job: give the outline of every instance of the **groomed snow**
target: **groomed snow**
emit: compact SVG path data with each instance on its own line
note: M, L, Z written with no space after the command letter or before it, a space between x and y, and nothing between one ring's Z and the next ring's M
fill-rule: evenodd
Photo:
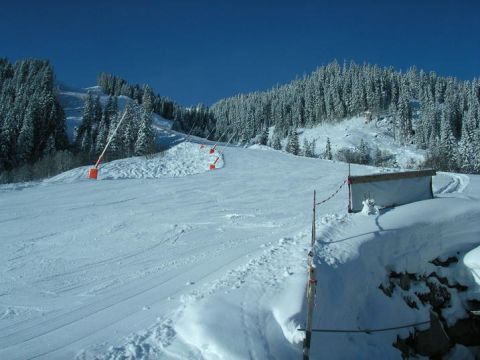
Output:
M221 169L177 177L151 176L146 163L163 159L129 159L107 164L100 172L110 180L89 181L84 179L85 169L74 170L40 185L4 189L0 202L2 237L0 246L0 321L0 358L87 359L148 359L163 358L224 359L267 358L288 359L300 357L305 304L306 256L309 249L313 189L317 191L317 200L327 198L343 181L347 173L347 164L297 157L277 151L221 147L225 163ZM428 318L428 308L414 310L405 305L398 292L389 299L378 288L390 271L429 272L435 266L428 261L459 251L467 256L451 270L471 287L471 293L479 290L472 271L477 271L480 253L470 251L479 245L480 179L476 176L442 173L433 179L437 198L382 211L377 215L347 214L347 187L329 202L318 207L316 258L318 285L314 327L348 328L394 326ZM363 334L313 334L312 358L344 359L400 358L400 352L390 346L398 334L406 335L408 330L393 333ZM197 143L171 148L178 165L187 167L191 158L203 162ZM465 315L457 303L448 315L452 320ZM354 175L378 170L368 167L352 166ZM457 347L454 351L461 353L466 349Z
M209 166L215 162L218 156L219 160L216 163L216 169L223 167L223 160L220 152L209 153L209 148L205 147L201 149L199 144L188 142L183 142L176 146L157 154L147 157L143 156L116 160L101 165L98 177L99 180L128 179L152 179L164 177L180 177L203 173L209 170ZM45 181L46 182L70 182L87 179L88 170L92 166L85 166L65 172Z

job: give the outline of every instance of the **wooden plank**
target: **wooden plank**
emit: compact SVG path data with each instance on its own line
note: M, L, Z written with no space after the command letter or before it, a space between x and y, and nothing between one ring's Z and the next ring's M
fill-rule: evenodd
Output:
M309 278L307 286L307 317L305 331L306 331L304 340L303 345L303 360L309 360L310 356L311 338L312 333L313 317L313 312L315 305L316 282L314 259L313 248L308 255L308 261L309 265L308 268Z
M384 181L400 179L405 178L413 178L418 177L435 176L437 171L430 169L428 170L413 171L403 172L389 173L375 174L359 176L349 176L348 181L349 179L349 184L362 183L380 181Z
M310 351L312 330L313 320L313 313L315 305L315 298L317 279L316 281L314 258L314 249L316 238L316 191L314 191L313 204L312 234L311 245L311 249L307 255L308 271L309 276L307 286L307 316L305 329L306 329L305 337L303 343L303 360L310 360Z
M315 244L316 238L316 198L316 192L314 189L313 204L313 210L312 229L312 233L311 244L312 248Z

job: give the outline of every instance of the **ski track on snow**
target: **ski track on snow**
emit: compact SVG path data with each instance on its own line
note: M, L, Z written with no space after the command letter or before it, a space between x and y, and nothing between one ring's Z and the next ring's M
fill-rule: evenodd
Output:
M438 172L438 175L448 176L450 178L450 182L436 191L436 194L447 194L456 192L463 193L468 186L470 181L469 177L464 174L449 173L443 172Z
M52 229L34 234L27 228L21 233L9 230L14 241L4 244L6 255L2 270L7 274L4 291L0 291L0 357L23 358L128 359L170 358L175 359L246 358L271 359L301 356L297 327L303 327L302 308L280 306L282 298L288 303L304 290L306 279L306 255L310 247L309 231L311 195L314 188L322 199L334 191L345 174L346 164L296 157L275 152L246 149L224 149L229 163L219 162L220 171L207 172L208 166L215 157L200 151L198 145L184 143L153 159L138 158L117 160L102 167L100 180L97 193L84 186L86 168L75 169L44 182L1 187L2 196L11 196L13 211L3 209L1 222L10 228L29 222L38 226L48 219L49 203L31 210L29 193L42 200L59 189L57 206L65 224L48 224ZM361 288L361 284L354 276L357 271L367 284L371 275L363 262L355 260L362 251L373 251L368 244L364 246L359 239L374 233L384 236L383 218L377 217L371 230L363 232L364 223L374 219L346 213L346 188L326 204L317 208L317 237L315 246L319 272L333 276L318 298L329 302L328 292L343 295L335 286ZM434 192L439 195L463 193L470 183L469 175L438 173L449 180ZM226 321L237 333L226 339L207 311L224 306L230 316ZM30 286L40 303L12 306L12 294ZM343 343L354 349L367 349L374 354L375 339L360 336L360 346L352 336ZM414 257L420 253L411 242L418 228L404 232L403 254ZM342 321L361 325L361 314L354 318L347 308ZM361 265L350 278L344 278L350 263ZM57 250L75 246L77 241L81 256ZM372 168L352 166L356 173L368 173ZM326 341L326 354L335 355L327 349L340 340ZM382 255L388 254L391 249L383 245L378 248ZM336 315L333 311L324 317L331 321ZM98 254L82 253L83 247ZM157 212L169 218L163 223ZM68 217L79 217L78 221L68 222ZM283 315L286 307L294 316ZM23 201L16 204L15 192ZM98 221L108 225L93 226ZM42 266L34 265L38 257ZM336 299L341 306L343 297Z

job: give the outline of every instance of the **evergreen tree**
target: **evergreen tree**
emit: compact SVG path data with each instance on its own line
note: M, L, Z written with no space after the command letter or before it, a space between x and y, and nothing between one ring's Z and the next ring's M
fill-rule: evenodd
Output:
M49 156L53 156L56 150L55 141L53 134L51 135L50 135L48 139L45 147L43 153L43 157Z
M27 112L23 122L21 130L16 143L16 154L18 159L20 163L26 163L30 161L32 157L34 146L34 140L33 127L34 129L32 109L27 109Z
M137 138L138 130L137 115L137 110L133 101L128 101L125 108L125 117L121 126L119 129L119 137L121 138L122 150L122 156L126 156L128 157L134 155L134 148Z
M395 139L402 144L407 142L412 132L411 114L411 110L409 100L406 94L402 93L399 100L398 110L396 114L396 132Z
M154 110L153 103L153 93L150 87L149 86L145 86L143 90L142 103L142 105L146 112L151 114Z
M114 132L120 120L120 114L117 114L110 119L111 121L108 134L108 139L112 139L111 140L109 147L107 150L107 157L110 159L115 159L119 158L123 156L123 149L121 136L121 132L117 131L115 134Z
M314 140L313 139L310 143L305 137L304 141L303 150L303 155L306 157L315 157L315 147L316 141Z
M360 163L363 164L369 164L371 159L370 154L370 150L368 147L367 143L362 139L361 140L358 149Z
M259 144L262 145L267 145L269 137L269 131L268 127L264 127L264 129L263 129L259 140Z
M53 70L47 61L33 59L21 60L12 65L5 59L0 59L0 172L9 171L19 166L23 166L21 172L25 174L29 173L28 167L42 156L50 137L54 136L55 150L64 149L68 144L66 135L64 114L59 104L53 84Z
M319 68L311 74L281 86L276 86L269 90L238 95L218 101L209 108L201 106L187 109L140 86L128 84L125 80L109 74L99 75L99 83L106 93L113 95L126 95L134 98L137 102L148 103L145 93L151 94L153 110L168 119L175 119L173 129L187 132L196 124L192 133L207 135L214 129L212 138L216 139L223 134L226 139L232 137L237 142L241 137L245 143L265 128L273 126L279 138L273 137L271 144L279 148L280 139L287 136L290 128L315 125L327 122L336 122L348 117L359 115L368 109L375 114L393 119L393 134L398 144L414 144L434 155L439 149L444 153L445 147L454 149L455 161L441 165L444 170L456 168L462 171L470 171L467 159L456 148L458 141L465 150L473 140L471 135L465 135L463 128L468 111L474 114L475 130L479 128L480 108L479 92L480 80L464 81L441 77L432 72L428 74L411 67L406 73L367 64L359 65L353 62L340 66L336 61ZM445 115L449 119L450 129L447 137L441 135L442 119ZM421 105L419 113L414 111L417 103ZM11 150L7 142L3 147ZM3 136L10 138L8 132Z
M109 128L109 117L108 113L104 110L102 117L102 118L98 126L98 132L95 143L95 153L96 155L100 155L106 145L108 140Z
M274 134L272 143L272 147L276 150L282 150L282 147L280 137L278 134Z
M440 147L441 155L444 160L440 167L443 169L454 171L457 169L458 155L457 150L458 150L455 138L454 139L453 130L451 125L450 118L451 114L450 109L446 108L442 113L440 135Z
M154 152L154 147L155 137L154 133L152 129L152 108L151 103L145 98L149 96L147 90L144 93L144 98L141 119L140 125L138 131L137 138L135 144L135 155L146 155Z
M332 160L333 157L332 152L331 146L330 139L331 138L327 137L326 146L324 156L325 159Z
M92 108L93 114L93 123L97 124L100 123L102 116L103 111L102 110L102 106L100 101L100 97L97 95L94 100L93 105L93 110Z
M89 91L87 94L85 101L82 120L81 124L78 128L75 141L76 146L77 150L82 152L86 154L90 154L92 147L92 126L95 121L96 113L95 105L95 101L91 92Z
M286 149L286 151L290 153L295 155L299 155L300 151L299 140L298 134L296 129L294 129L289 133Z

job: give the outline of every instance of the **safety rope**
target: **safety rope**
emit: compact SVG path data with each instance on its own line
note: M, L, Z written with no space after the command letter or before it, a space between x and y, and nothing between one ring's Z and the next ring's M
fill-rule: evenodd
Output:
M411 324L392 327L372 329L314 329L310 330L313 332L330 333L367 333L367 334L371 333L388 331L400 329L407 328L415 327L420 325L429 324L433 322L430 320L429 321L425 321ZM305 331L305 329L298 329L298 331Z
M333 197L339 193L339 192L347 182L347 180L346 178L334 193L333 193L327 198L319 202L315 203L315 205L320 205L328 201L333 198Z

